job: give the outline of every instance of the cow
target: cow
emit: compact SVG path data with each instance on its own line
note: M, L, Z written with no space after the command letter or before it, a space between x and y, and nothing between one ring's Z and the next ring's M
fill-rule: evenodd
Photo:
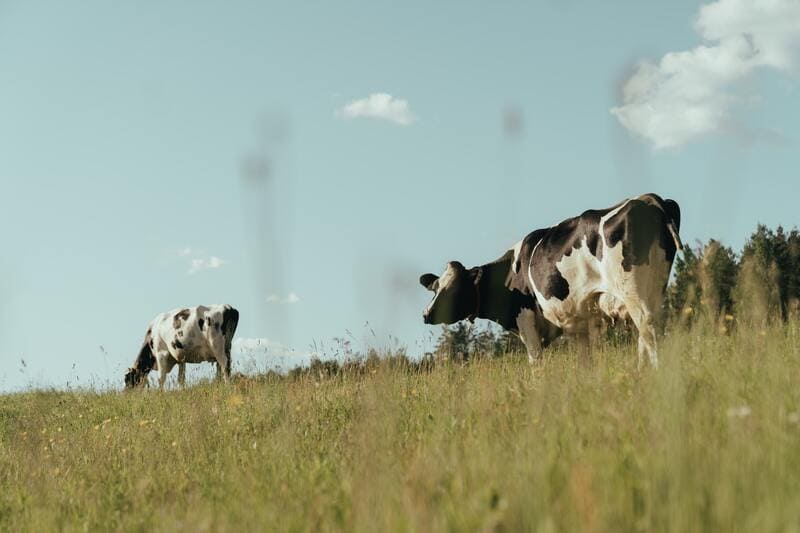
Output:
M229 379L231 366L231 346L234 334L238 324L239 312L231 306L226 304L177 309L157 315L148 325L143 343L136 359L125 375L125 389L133 388L146 381L147 374L156 367L159 372L159 387L163 388L167 376L175 364L179 365L178 381L181 386L185 383L185 363L217 362L217 377L223 376L225 380Z
M658 365L655 328L676 250L683 248L679 237L680 209L675 201L651 193L627 200L607 209L589 210L549 228L534 230L493 262L468 269L456 261L449 262L442 276L427 273L420 277L420 284L436 294L422 314L426 324L451 324L465 319L486 318L519 335L526 347L530 361L534 362L542 349L563 333L577 338L588 354L589 338L598 331L602 314L614 319L630 319L638 330L638 363L641 368L645 354L654 368Z

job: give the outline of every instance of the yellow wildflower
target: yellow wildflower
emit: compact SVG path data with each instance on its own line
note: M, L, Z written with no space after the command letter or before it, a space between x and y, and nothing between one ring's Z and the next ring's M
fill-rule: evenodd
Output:
M241 406L244 402L244 400L242 396L238 394L234 394L229 397L229 398L227 402L230 407L236 407Z

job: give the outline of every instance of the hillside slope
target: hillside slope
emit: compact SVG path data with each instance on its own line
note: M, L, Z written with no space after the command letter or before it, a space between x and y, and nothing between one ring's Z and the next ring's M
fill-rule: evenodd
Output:
M0 530L259 530L507 530L782 530L800 524L800 327L793 324L772 330L718 335L699 331L671 335L662 342L660 371L636 372L634 348L608 346L596 351L593 368L575 368L575 355L564 348L548 353L544 363L532 368L520 357L475 361L467 365L444 364L420 373L386 361L358 374L236 380L232 385L209 383L163 393L151 389L133 393L33 392L0 397Z

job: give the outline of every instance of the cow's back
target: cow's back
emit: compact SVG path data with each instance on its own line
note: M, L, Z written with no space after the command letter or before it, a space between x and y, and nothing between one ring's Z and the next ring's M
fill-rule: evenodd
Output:
M169 353L177 362L197 363L205 361L214 361L214 351L209 338L215 334L221 336L222 314L222 306L205 306L199 306L175 309L157 316L154 320L154 339L157 351Z

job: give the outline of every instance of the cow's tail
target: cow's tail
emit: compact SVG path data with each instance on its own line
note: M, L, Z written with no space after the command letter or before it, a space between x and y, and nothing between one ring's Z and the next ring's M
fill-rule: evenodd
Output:
M223 313L222 326L221 326L225 344L225 354L227 358L227 374L230 375L231 365L231 352L232 342L239 320L239 314L238 310L226 304Z
M222 331L225 336L226 340L232 340L233 337L238 324L239 316L238 310L230 306L226 306L223 312L222 327Z
M663 208L667 218L667 225L673 239L676 247L679 251L683 249L682 241L681 241L679 233L680 227L680 209L677 203L674 200L668 199L663 200Z

